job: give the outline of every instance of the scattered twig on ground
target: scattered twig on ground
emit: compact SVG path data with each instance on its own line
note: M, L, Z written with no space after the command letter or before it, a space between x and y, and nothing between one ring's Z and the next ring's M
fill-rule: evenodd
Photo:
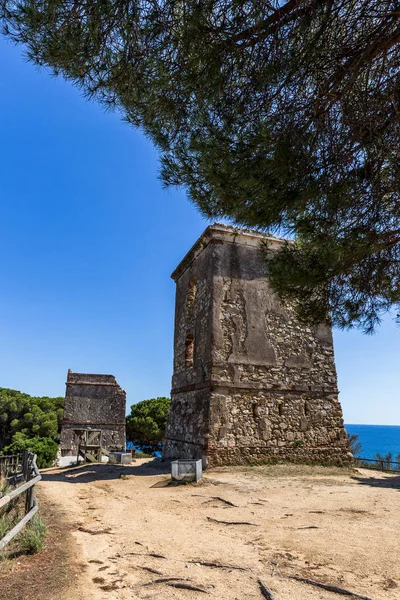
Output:
M270 588L267 586L265 584L261 579L258 579L258 583L262 594L266 600L276 600L276 598Z
M260 525L251 522L241 521L227 521L219 520L209 517L206 518L211 522L228 525L243 525L258 526Z
M132 556L132 555L137 556L149 556L155 558L163 559L167 559L167 557L163 555L156 553L152 553L134 552L129 552L128 554Z
M167 578L160 578L143 584L139 587L146 587L154 585L163 583L169 586L177 588L200 592L208 594L209 592L205 589L187 582L191 581L185 578L173 577L169 577Z
M338 511L345 512L355 514L371 514L370 512L365 510L359 509L350 508L346 509L347 508L342 508Z
M234 570L249 571L250 569L237 566L227 565L222 564L218 563L202 561L191 560L190 563L194 564L198 564L202 566L205 566L213 568L230 569Z
M291 579L317 587L339 594L344 595L351 596L365 600L373 600L371 597L360 594L335 585L327 584L319 582L309 579L297 576L283 576L286 578Z
M310 525L312 526L304 526L296 528L298 530L315 529L319 529L319 527L317 526Z
M238 507L235 504L221 497L217 496L214 496L210 499L205 501L204 503L208 503L212 501L213 500L217 500L224 503L229 506L232 507Z
M162 577L164 578L160 578L141 584L141 587L145 587L161 583L165 583L175 581L189 581L188 579L179 577Z
M96 530L89 529L82 526L78 528L78 530L92 535L109 534L111 534L111 528L107 528Z
M151 573L159 575L163 575L163 573L157 570L150 567L144 566L137 566L137 567L147 571Z
M278 569L279 564L278 562L272 561L271 562L272 566L273 565L272 569L271 576L274 576L276 571L275 570L277 567Z
M324 514L325 512L326 511L318 510L312 510L314 511L309 511L310 514Z
M166 585L177 588L200 592L204 593L209 594L209 593L206 589L186 583L180 582L167 582Z

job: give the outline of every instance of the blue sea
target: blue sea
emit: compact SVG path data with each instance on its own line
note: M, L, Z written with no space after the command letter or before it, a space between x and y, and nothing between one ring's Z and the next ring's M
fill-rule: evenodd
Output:
M400 454L400 426L367 425L355 424L345 424L345 428L349 434L357 434L362 447L361 451L358 455L363 458L375 459L376 452L385 456L389 451L395 456ZM127 448L140 450L140 448L128 441ZM155 452L153 456L161 456L161 452Z
M361 443L362 449L359 455L360 457L374 459L377 452L385 456L389 451L394 455L400 454L400 426L367 425L353 424L346 424L345 427L349 434L355 434L359 436L359 442Z

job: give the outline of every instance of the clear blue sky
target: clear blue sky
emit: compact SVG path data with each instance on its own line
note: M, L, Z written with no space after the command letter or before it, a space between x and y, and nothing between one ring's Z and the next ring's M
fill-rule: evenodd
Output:
M180 191L163 189L158 179L158 162L155 150L142 134L123 123L118 114L104 113L96 104L87 102L74 87L25 62L19 49L0 37L0 192L1 196L0 291L0 386L14 388L35 395L64 395L66 371L113 373L127 392L128 404L159 395L169 395L172 365L174 286L169 274L208 224ZM400 329L388 318L376 335L369 338L358 332L335 332L337 366L345 419L349 423L400 424Z

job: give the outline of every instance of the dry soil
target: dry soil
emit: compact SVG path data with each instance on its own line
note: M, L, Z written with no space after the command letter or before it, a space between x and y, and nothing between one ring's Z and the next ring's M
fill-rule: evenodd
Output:
M368 471L285 465L218 469L207 472L203 481L197 484L172 485L163 465L157 461L138 460L131 466L94 465L65 470L52 470L44 473L40 488L48 503L60 508L76 542L76 559L83 572L71 590L57 594L58 600L88 600L181 599L189 600L203 598L230 600L257 600L262 598L258 582L260 577L279 600L335 600L340 595L289 579L299 576L349 589L377 600L400 600L400 477ZM204 591L170 587L170 583L196 586ZM208 566L203 563L216 563L227 568Z

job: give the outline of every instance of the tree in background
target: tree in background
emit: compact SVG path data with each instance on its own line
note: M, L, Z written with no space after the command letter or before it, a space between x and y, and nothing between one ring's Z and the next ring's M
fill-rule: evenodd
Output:
M75 82L87 96L99 100L105 107L117 107L130 124L141 127L160 149L163 181L168 185L185 185L191 198L207 217L226 217L240 224L289 233L297 240L273 256L265 249L270 281L281 297L295 302L300 317L311 323L324 322L330 313L333 323L341 328L357 326L371 332L385 311L400 306L400 162L397 155L400 130L400 18L397 0L252 0L156 1L105 0L101 2L45 0L0 0L0 17L5 35L24 46L29 59Z
M170 398L165 397L156 398L145 400L131 406L131 412L126 421L126 431L127 439L132 443L145 451L155 452L160 450L162 441L164 435L170 402Z
M354 455L352 456L357 456L361 454L362 449L362 445L359 441L359 436L356 434L347 434L348 443L349 451Z
M38 468L44 468L52 466L56 458L59 446L58 441L50 437L44 437L38 436L30 437L20 432L13 435L11 444L4 448L1 452L7 454L20 454L25 450L29 450L37 455L37 464Z
M0 453L5 454L18 453L25 449L29 449L37 454L37 463L39 467L50 466L57 456L59 436L63 414L64 398L60 397L53 398L45 397L33 397L15 390L0 387Z

